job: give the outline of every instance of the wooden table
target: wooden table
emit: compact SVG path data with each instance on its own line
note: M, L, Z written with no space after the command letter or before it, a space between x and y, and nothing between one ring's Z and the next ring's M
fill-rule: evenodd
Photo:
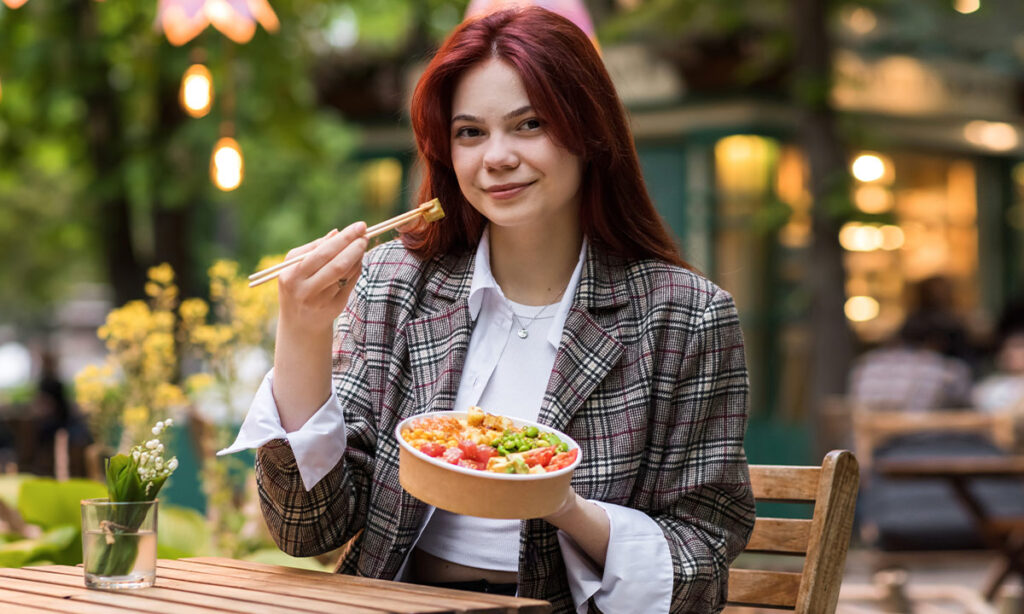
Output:
M229 612L251 613L326 612L345 614L380 614L386 612L410 614L452 612L499 614L537 614L551 612L551 605L545 601L438 588L220 558L205 557L176 560L159 560L155 587L121 591L104 591L84 588L82 567L56 565L19 568L0 568L0 609L4 614L37 613L42 611L107 614L134 612L173 612L177 614L207 614Z
M1000 587L1012 572L1024 579L1024 517L999 518L993 517L969 487L971 480L978 478L1019 478L1024 485L1024 456L958 457L949 456L906 459L888 459L876 461L876 471L886 477L896 479L943 479L951 485L959 501L970 515L982 538L990 548L1003 554L1003 562L993 573L985 589L985 596L990 601L994 599Z

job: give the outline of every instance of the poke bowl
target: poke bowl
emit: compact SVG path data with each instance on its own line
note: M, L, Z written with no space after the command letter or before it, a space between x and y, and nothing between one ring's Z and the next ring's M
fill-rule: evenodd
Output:
M570 436L533 421L488 414L475 407L467 411L432 412L407 418L396 425L395 436L400 445L400 483L404 489L419 500L450 512L479 517L506 519L539 518L558 511L568 495L572 475L581 460L579 446Z

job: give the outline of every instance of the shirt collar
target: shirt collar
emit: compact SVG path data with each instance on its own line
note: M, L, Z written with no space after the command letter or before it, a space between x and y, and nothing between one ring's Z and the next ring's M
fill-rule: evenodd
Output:
M487 291L495 292L500 298L505 309L510 309L507 301L491 270L489 254L489 226L484 229L476 250L473 275L468 299L471 318L476 321L482 308ZM563 293L547 336L548 342L557 349L560 343L563 327L573 303L575 293L580 280L587 251L587 239L584 235L576 266Z

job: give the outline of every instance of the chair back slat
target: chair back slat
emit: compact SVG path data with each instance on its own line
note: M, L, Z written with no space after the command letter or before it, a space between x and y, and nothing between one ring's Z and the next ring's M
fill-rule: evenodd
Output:
M743 569L732 569L729 576L728 603L736 605L765 606L792 609L795 604L797 595L801 582L801 574L793 572L753 570Z
M757 518L746 551L790 555L805 554L802 573L755 569L730 568L727 603L734 605L757 606L792 610L799 614L832 614L835 610L852 527L859 475L856 458L847 450L835 450L826 455L821 467L799 467L770 465L750 465L752 490L757 501L814 503L812 519Z
M762 501L791 502L814 502L817 495L819 479L821 471L820 467L765 465L750 465L751 484L755 499Z
M805 555L807 550L812 523L810 519L757 518L751 537L745 550L749 552L761 552Z

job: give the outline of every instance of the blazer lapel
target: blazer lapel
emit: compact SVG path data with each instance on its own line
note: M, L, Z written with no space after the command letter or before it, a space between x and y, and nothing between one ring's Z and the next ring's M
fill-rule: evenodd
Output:
M583 273L574 297L573 305L567 317L538 421L555 429L564 431L580 407L621 359L625 349L617 336L616 323L619 317L618 311L629 302L625 276L625 263L603 253L589 242Z
M414 394L414 405L399 418L430 411L452 410L468 349L473 326L468 303L468 297L473 271L473 253L457 257L439 260L435 274L430 275L420 306L420 315L409 322L404 329L408 346L410 385Z

